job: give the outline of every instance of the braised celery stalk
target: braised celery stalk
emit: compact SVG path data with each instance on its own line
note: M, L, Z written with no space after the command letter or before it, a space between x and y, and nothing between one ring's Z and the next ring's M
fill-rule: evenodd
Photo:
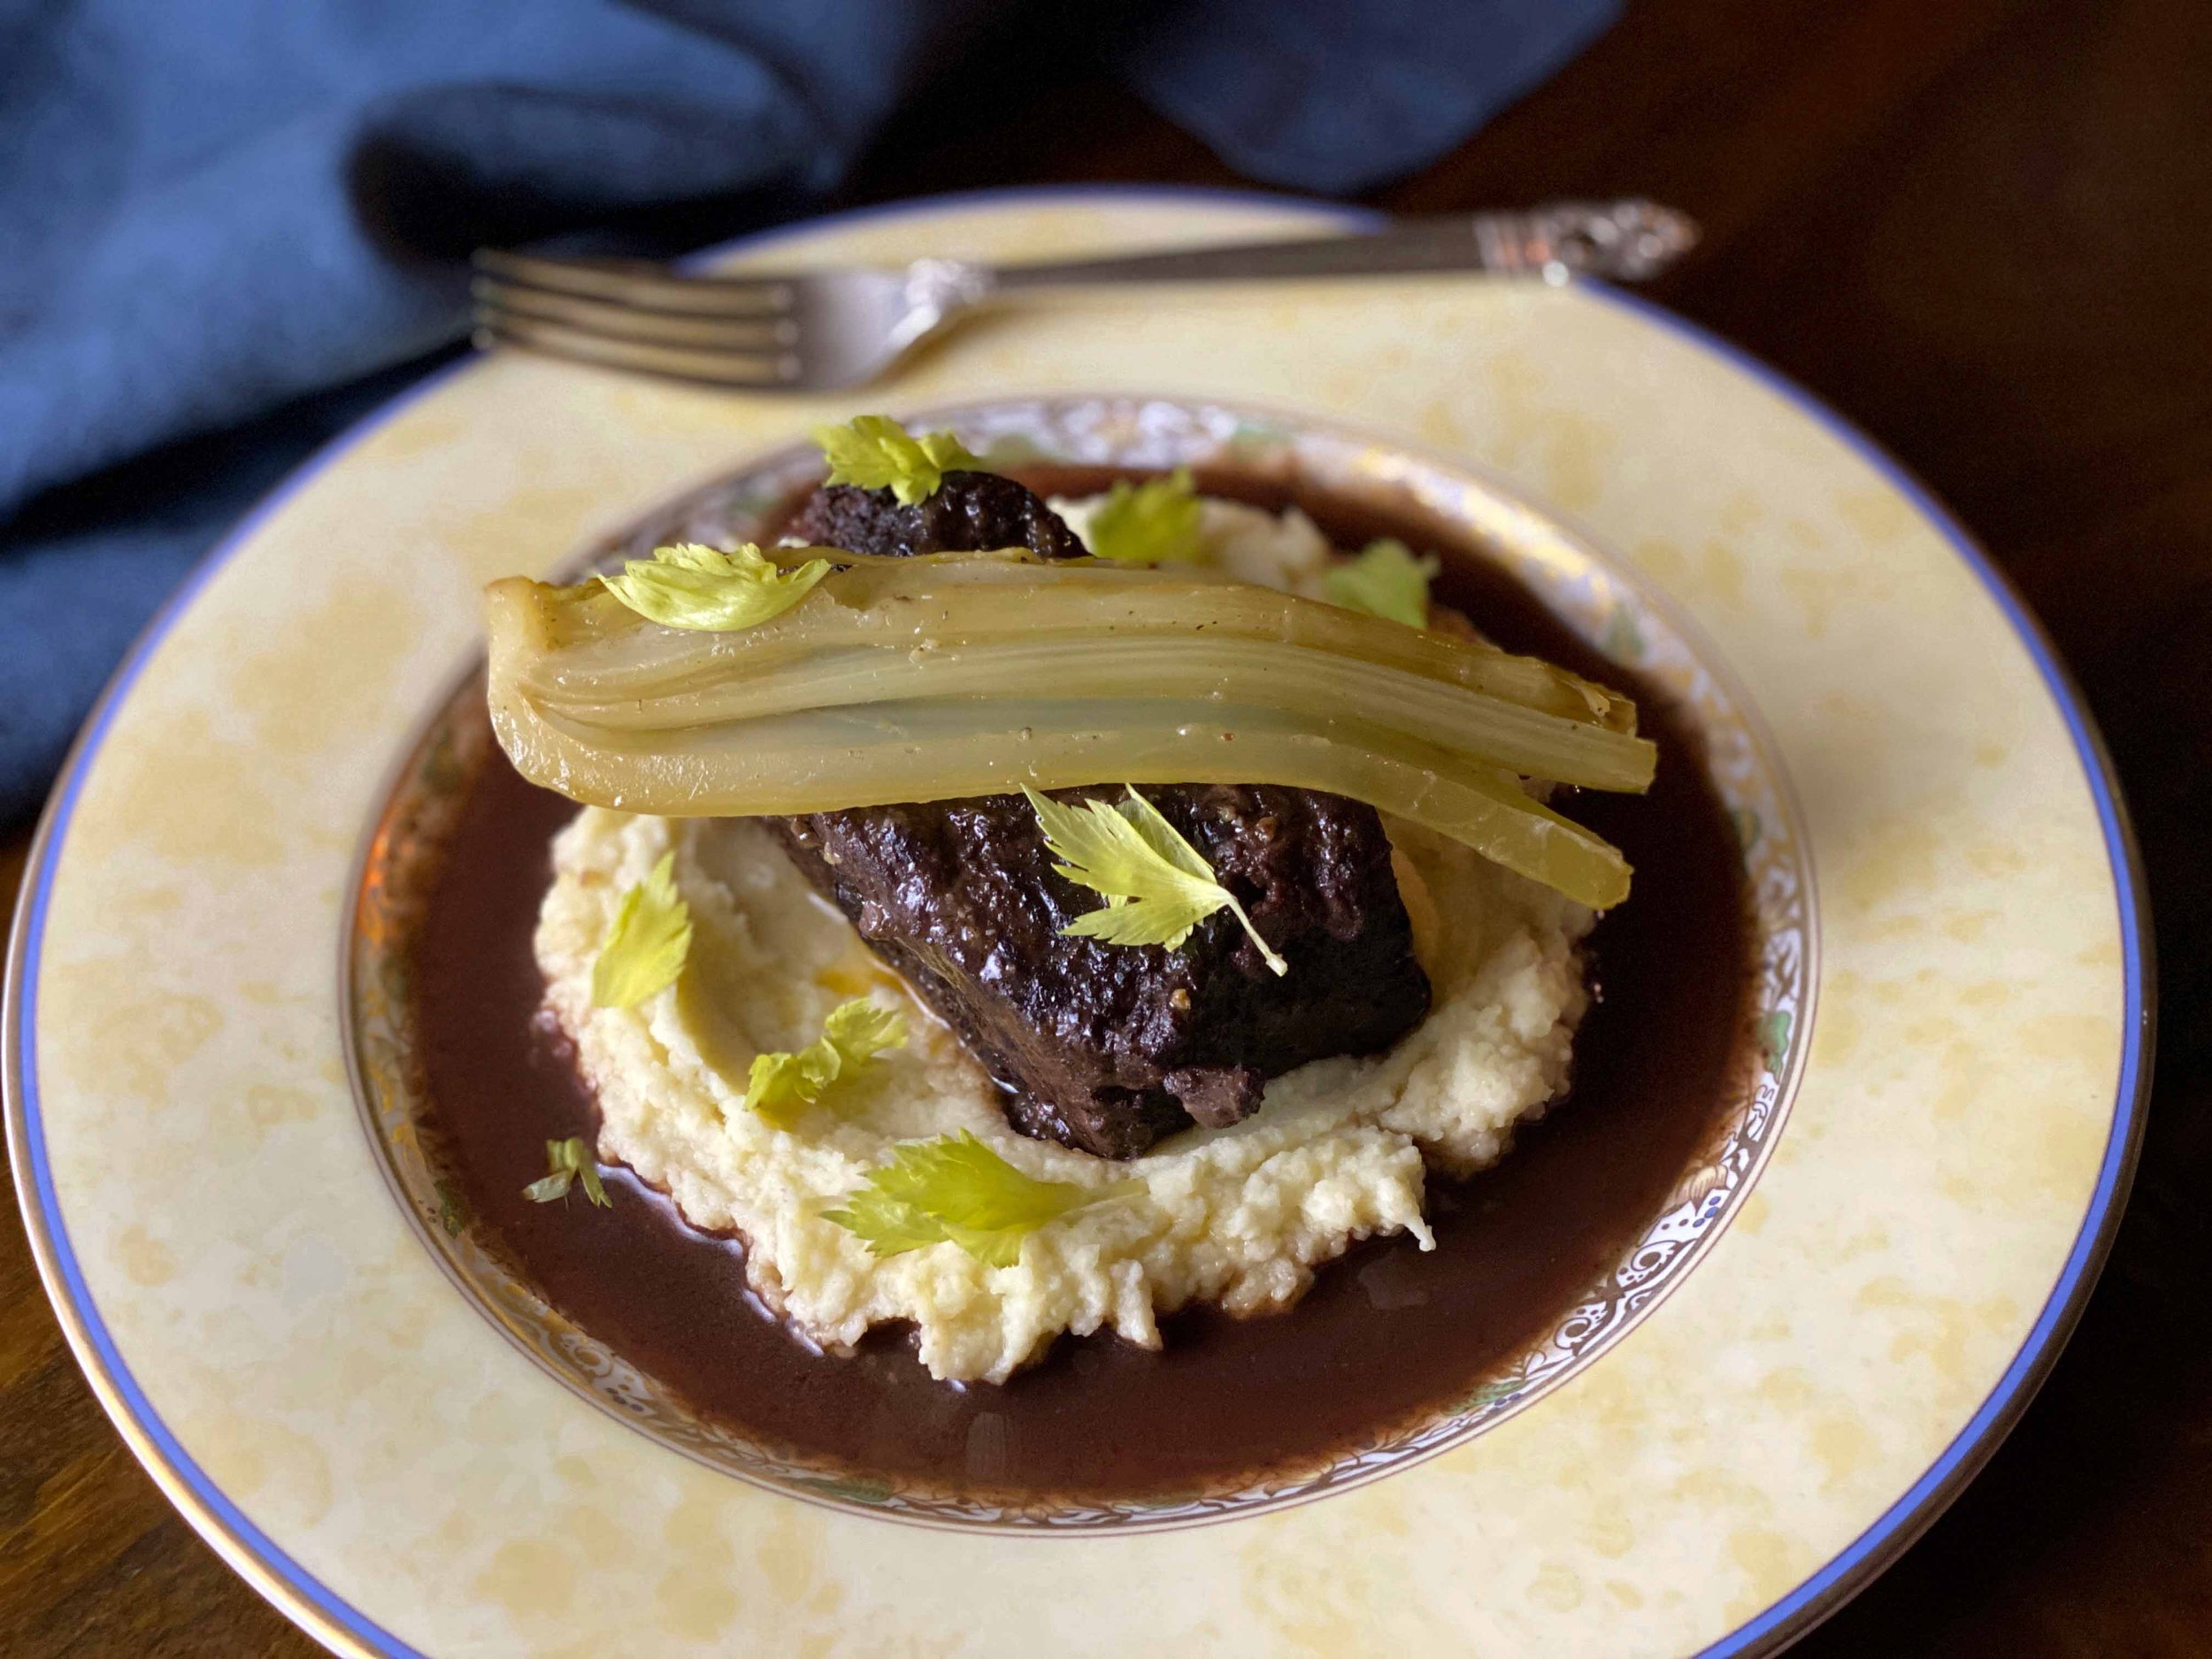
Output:
M536 699L548 712L602 727L667 732L801 711L945 697L1002 698L1009 686L1048 687L1060 698L1212 702L1247 698L1264 680L1271 707L1318 719L1351 716L1445 748L1473 750L1509 770L1559 782L1609 790L1642 790L1651 780L1655 756L1648 741L1398 670L1302 647L1191 636L1137 636L943 646L912 653L845 646L749 677L725 672L664 693L612 695L581 687L548 687Z
M611 700L673 691L687 677L717 678L724 658L744 656L751 672L841 644L879 646L895 642L909 651L1003 642L1038 644L1076 638L1123 640L1147 635L1298 645L1451 683L1560 718L1633 734L1636 711L1627 698L1541 660L1242 583L1202 570L1118 566L1098 560L1028 562L1017 552L861 560L826 579L806 602L757 628L705 638L649 623L589 584L581 588L497 584L541 650L526 666L534 691L561 684Z
M491 710L501 741L526 777L589 803L671 816L784 814L1104 783L1270 783L1340 793L1442 833L1585 903L1602 909L1626 896L1630 872L1616 849L1531 798L1521 777L1637 790L1651 779L1653 746L1632 735L1633 707L1605 690L1533 659L1272 592L1170 571L1072 562L1048 566L1000 555L949 555L895 562L859 561L828 576L783 615L740 632L703 634L650 623L595 591L509 580L490 588Z

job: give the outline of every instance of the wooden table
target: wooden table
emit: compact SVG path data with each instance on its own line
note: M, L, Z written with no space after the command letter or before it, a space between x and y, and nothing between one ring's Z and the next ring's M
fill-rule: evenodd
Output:
M1709 241L1659 297L1785 369L1876 435L1956 510L2024 591L2077 672L2119 761L2149 864L2163 948L2163 1030L2155 1102L2133 1204L2093 1303L2042 1396L1978 1483L1902 1561L1800 1649L1819 1655L2122 1655L2212 1653L2212 1118L2206 1096L2212 1037L2212 5L2159 0L1650 0L1569 70L1444 161L1376 199L1406 211L1642 192L1695 213ZM134 1463L84 1388L37 1287L19 1227L0 1220L0 1653L237 1656L316 1651L197 1542ZM1238 183L1202 149L1092 71L1075 66L1041 83L988 79L985 99L945 88L887 134L848 193L853 202L986 184L1087 179ZM0 854L0 885L12 891L21 837ZM733 222L710 212L688 222L703 242Z

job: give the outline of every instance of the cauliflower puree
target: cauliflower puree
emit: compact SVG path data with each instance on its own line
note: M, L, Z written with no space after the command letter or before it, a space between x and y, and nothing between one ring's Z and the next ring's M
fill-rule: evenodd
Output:
M1440 836L1388 823L1420 958L1435 990L1430 1016L1386 1056L1320 1060L1269 1082L1262 1110L1225 1130L1191 1129L1121 1164L1023 1138L1006 1127L987 1075L792 865L765 830L746 820L666 819L588 808L554 843L555 873L534 941L551 1008L603 1113L598 1149L667 1192L694 1225L742 1234L753 1289L824 1348L845 1348L880 1321L912 1321L922 1362L937 1379L1002 1381L1062 1333L1111 1329L1128 1341L1158 1347L1157 1316L1198 1298L1246 1315L1287 1309L1308 1286L1314 1269L1367 1236L1406 1231L1432 1247L1422 1210L1425 1165L1465 1173L1495 1162L1518 1121L1538 1116L1566 1083L1572 1032L1586 1004L1578 945L1594 919L1588 911ZM949 1244L879 1259L854 1235L822 1218L901 1142L964 1130L1031 1176L1101 1186L1136 1176L1145 1193L1079 1210L1028 1237L1018 1265L994 1270ZM838 1003L862 995L907 1013L912 1038L845 1081L790 1133L774 1128L742 1104L755 1054L804 1048ZM695 933L679 982L630 1010L592 1006L592 969L624 894L670 851ZM1211 557L1242 578L1302 590L1317 583L1331 550L1310 520L1209 501L1204 522ZM1061 504L1079 530L1085 503Z

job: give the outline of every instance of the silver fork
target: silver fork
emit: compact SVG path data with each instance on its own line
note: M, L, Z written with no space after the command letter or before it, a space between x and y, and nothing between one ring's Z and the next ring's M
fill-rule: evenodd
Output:
M1579 273L1632 281L1655 275L1694 245L1698 232L1686 215L1639 199L1604 204L1560 202L1522 211L1398 220L1370 234L1215 246L1059 263L1002 265L929 257L899 269L854 269L737 276L691 276L645 261L552 258L486 250L473 258L474 342L484 349L501 344L647 374L752 390L830 390L865 385L955 318L1004 296L1064 286L1471 271L1532 275L1556 282Z

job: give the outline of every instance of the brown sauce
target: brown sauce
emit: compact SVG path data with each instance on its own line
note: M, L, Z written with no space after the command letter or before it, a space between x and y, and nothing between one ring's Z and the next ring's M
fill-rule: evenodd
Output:
M1635 695L1663 756L1656 786L1641 799L1578 794L1568 810L1624 849L1636 871L1632 900L1601 922L1590 946L1598 1000L1578 1036L1574 1091L1494 1170L1464 1183L1430 1179L1433 1253L1402 1239L1371 1240L1322 1271L1310 1294L1290 1314L1239 1321L1201 1309L1163 1320L1164 1350L1148 1353L1107 1336L1059 1341L1043 1362L1002 1386L933 1382L898 1330L879 1330L852 1358L819 1356L765 1313L745 1286L741 1246L690 1230L666 1200L626 1177L610 1182L614 1208L527 1202L521 1189L544 1172L543 1141L595 1131L595 1107L539 1010L542 987L530 939L550 872L548 843L575 807L522 781L495 750L472 789L417 941L418 1022L434 1137L484 1235L565 1314L707 1414L786 1454L832 1469L979 1496L1135 1496L1217 1490L1266 1471L1305 1468L1444 1409L1551 1325L1643 1231L1740 1087L1750 1052L1744 1028L1750 978L1743 878L1729 820L1695 761L1694 739L1648 687L1599 659L1494 565L1453 558L1437 591L1503 645L1547 657ZM1445 546L1435 526L1301 501L1340 542L1394 532L1418 546ZM1063 494L1096 486L1097 472L1041 468L1025 480ZM1286 492L1224 476L1204 487L1278 505Z

